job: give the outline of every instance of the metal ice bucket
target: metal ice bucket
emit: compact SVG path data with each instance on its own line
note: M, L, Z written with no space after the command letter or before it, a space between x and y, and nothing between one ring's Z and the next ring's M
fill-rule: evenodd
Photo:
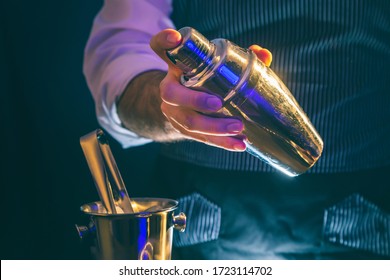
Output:
M97 259L108 259L112 260L116 259L143 260L171 260L173 229L184 231L186 223L186 218L184 214L174 215L174 210L177 209L178 202L174 200L161 198L132 198L139 212L130 214L108 214L106 210L100 202L94 202L81 206L81 211L90 217L90 224L87 226L76 226L81 238L93 238L96 245L97 252L95 254Z
M103 259L162 260L171 259L173 229L184 231L186 224L186 216L182 213L174 217L174 211L178 205L177 201L164 198L130 198L104 133L102 130L98 129L80 138L80 142L98 192L100 201L82 205L80 210L86 215L90 216L90 222L88 226L76 226L79 236L84 239L87 235L94 240L94 256L98 259Z

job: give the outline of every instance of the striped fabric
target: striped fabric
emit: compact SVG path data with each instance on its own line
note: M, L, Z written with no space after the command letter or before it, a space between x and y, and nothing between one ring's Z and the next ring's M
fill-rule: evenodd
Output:
M216 205L205 198L198 193L193 193L178 200L179 204L179 209L176 211L185 213L187 218L186 231L184 232L174 234L173 242L175 247L182 247L202 243L218 239L221 222L221 208Z
M326 210L324 218L324 238L330 242L382 255L390 256L390 215L383 212L376 206L358 194L353 194L342 202Z
M346 172L372 167L378 167L390 164L390 70L390 1L386 0L258 0L175 0L172 17L177 28L191 26L197 29L210 39L221 37L229 39L242 46L247 47L252 44L258 44L271 50L274 58L271 68L281 77L318 130L324 141L324 152L320 160L309 172ZM271 167L246 153L234 153L192 142L163 145L163 154L170 157L210 167L233 170L272 171Z

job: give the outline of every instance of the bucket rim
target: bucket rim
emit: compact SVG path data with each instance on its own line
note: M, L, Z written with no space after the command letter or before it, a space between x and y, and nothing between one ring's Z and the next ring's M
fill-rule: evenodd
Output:
M136 202L158 201L170 203L173 205L158 210L148 211L144 211L133 213L124 213L110 214L103 211L106 211L101 201L95 201L84 204L80 206L80 211L87 215L91 216L110 217L143 217L167 212L172 212L177 209L179 204L177 200L167 198L145 197L135 197L131 199Z

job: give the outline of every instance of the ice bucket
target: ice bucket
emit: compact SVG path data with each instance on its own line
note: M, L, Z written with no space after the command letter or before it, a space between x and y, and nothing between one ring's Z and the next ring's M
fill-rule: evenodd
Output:
M128 214L108 214L106 210L100 202L89 203L81 206L81 210L85 215L90 216L90 224L87 226L81 226L75 225L81 238L92 238L96 247L95 257L98 259L121 260L127 259L132 260L171 260L173 229L184 231L186 223L185 215L181 213L175 216L174 211L178 207L178 202L172 199L158 198L132 198L139 212Z
M130 198L104 133L102 130L98 129L80 138L80 142L99 195L100 201L86 204L81 207L81 211L91 219L88 226L75 225L81 239L93 240L92 247L95 258L112 260L117 259L146 260L154 259L159 260L171 259L173 229L184 231L186 224L186 216L182 213L175 216L174 211L178 206L178 202L172 199L160 198Z

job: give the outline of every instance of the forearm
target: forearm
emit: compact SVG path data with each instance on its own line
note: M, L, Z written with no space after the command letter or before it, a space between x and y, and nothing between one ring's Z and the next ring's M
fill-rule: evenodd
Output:
M169 142L184 139L184 136L176 131L161 112L161 99L159 89L160 84L166 74L165 72L156 70L142 73L133 79L128 85L118 102L117 106L118 114L124 126L130 130L143 137L151 139L158 142Z

